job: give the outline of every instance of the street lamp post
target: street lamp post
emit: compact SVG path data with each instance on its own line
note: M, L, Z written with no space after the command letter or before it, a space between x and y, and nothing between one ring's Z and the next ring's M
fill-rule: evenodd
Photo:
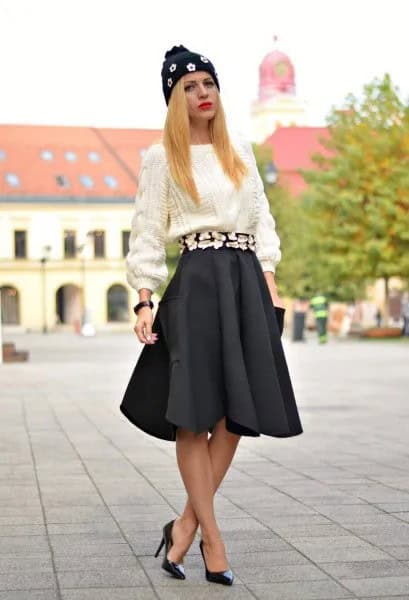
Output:
M89 241L94 238L95 233L94 229L90 231L88 231L85 237L85 241L81 245L77 247L77 251L81 252L81 269L82 291L82 308L81 327L81 331L83 335L94 335L95 331L90 318L90 312L88 309L86 301L86 253Z
M49 259L49 255L52 247L48 245L43 247L43 255L40 260L41 264L42 284L42 333L45 334L48 332L47 319L47 300L46 277L46 264Z
M268 162L270 163L267 163L264 169L264 177L267 184L271 185L275 185L275 182L276 184L278 178L278 174L277 169L273 162Z

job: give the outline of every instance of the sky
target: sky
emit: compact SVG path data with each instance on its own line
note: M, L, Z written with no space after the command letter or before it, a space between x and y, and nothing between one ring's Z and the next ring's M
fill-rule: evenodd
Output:
M208 0L196 3L191 0L13 0L0 0L0 61L2 81L0 92L0 123L40 124L138 128L162 128L166 114L166 105L162 94L160 73L164 54L171 46L182 44L209 57L218 72L223 103L230 125L247 134L251 132L250 108L258 93L258 67L264 56L274 48L274 36L278 35L278 48L289 55L295 65L297 94L306 103L309 125L323 125L331 106L340 106L348 93L360 94L364 84L388 71L406 99L409 95L408 43L409 0L240 0Z

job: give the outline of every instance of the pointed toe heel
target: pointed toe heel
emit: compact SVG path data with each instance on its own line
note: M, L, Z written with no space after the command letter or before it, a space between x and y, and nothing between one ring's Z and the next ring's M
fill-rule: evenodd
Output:
M184 570L184 566L168 560L167 554L173 543L171 535L174 520L172 520L163 527L163 535L157 550L155 554L155 558L157 558L164 545L165 547L165 554L162 563L162 569L163 569L174 577L178 579L186 579Z
M204 563L205 567L205 572L207 581L214 583L231 586L233 584L234 578L232 571L229 569L225 571L221 571L213 572L208 570L207 567L203 549L203 541L201 540L199 544L200 549Z

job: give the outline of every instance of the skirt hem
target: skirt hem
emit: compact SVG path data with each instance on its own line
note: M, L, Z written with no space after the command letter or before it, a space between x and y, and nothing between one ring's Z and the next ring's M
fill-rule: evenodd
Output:
M260 437L264 435L269 437L284 438L292 437L303 433L303 429L298 430L286 433L274 433L259 431L247 430L253 432L249 433L244 433L240 431L234 426L235 422L230 420L227 415L223 415L226 419L226 430L231 433L239 435L242 437ZM137 421L129 411L125 407L121 405L120 410L125 417L134 425L147 434L162 440L172 442L176 441L176 429L181 426L167 420L170 426L174 428L174 436L172 437L158 434L158 432ZM184 427L184 429L198 435L206 432L211 433L217 423L212 424L203 429L197 430L188 429ZM239 425L239 428L244 426Z

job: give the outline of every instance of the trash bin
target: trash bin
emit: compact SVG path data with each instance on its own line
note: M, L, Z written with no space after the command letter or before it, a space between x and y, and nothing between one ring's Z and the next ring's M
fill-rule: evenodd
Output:
M304 341L304 334L305 318L306 312L301 312L295 311L293 314L293 322L292 341Z

